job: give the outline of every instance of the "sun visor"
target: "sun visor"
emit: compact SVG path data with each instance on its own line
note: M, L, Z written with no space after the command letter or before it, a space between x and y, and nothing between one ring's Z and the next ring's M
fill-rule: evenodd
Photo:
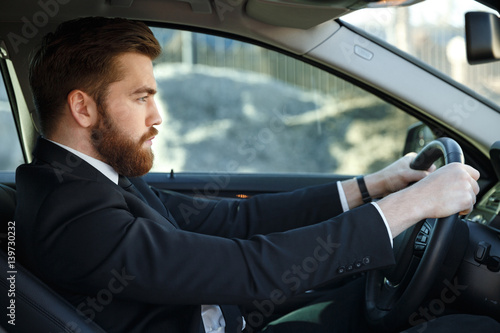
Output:
M329 20L337 18L350 11L350 9L346 8L346 4L340 5L334 3L329 5L328 2L281 0L249 0L246 7L246 14L257 20L271 25L295 28L304 29L308 29ZM352 1L353 4L358 1Z
M246 7L246 11L247 15L257 20L271 25L303 29L308 29L327 21L338 18L345 14L358 9L369 7L373 8L403 6L407 6L423 0L248 0Z

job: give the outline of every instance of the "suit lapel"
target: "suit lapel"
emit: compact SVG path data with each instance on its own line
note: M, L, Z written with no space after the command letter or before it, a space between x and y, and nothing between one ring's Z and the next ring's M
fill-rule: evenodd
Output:
M148 184L144 181L142 177L136 177L134 178L128 178L131 183L132 190L137 192L140 196L141 200L143 200L151 207L167 219L177 228L179 228L173 217L159 198L155 194L150 188Z

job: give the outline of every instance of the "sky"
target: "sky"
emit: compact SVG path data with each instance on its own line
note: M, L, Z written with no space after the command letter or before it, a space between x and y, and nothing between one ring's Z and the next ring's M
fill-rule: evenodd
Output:
M414 13L412 23L417 25L435 22L444 18L448 17L449 21L449 24L456 26L463 26L463 15L468 11L472 11L476 10L493 12L491 9L473 0L426 0L414 7Z
M430 24L448 24L458 27L463 26L464 12L477 10L495 12L487 7L472 0L427 0L412 6L410 10L410 23L415 26ZM379 9L367 9L359 11L349 15L347 21L355 24L360 21L372 20L375 19L378 24L386 25L392 24L392 20L394 9L384 8Z
M428 63L465 85L484 95L500 104L500 95L497 87L500 87L500 76L498 76L498 63L493 63L471 66L467 64L465 55L464 26L465 21L464 14L470 11L486 11L498 14L491 9L473 0L426 0L409 7L408 11L393 8L365 9L346 15L342 19L365 30L369 33L390 43ZM408 46L414 41L401 38L405 34L394 27L407 21L411 22L414 31L420 31L425 35L428 31L447 31L452 33L442 35L436 34L436 40L447 41L449 47L445 54L437 53L432 51L426 52ZM455 71L450 69L446 62L442 62L444 54L448 62L463 63L463 68L459 68ZM430 28L432 29L418 29L422 27ZM396 11L400 16L396 19ZM437 30L433 27L440 27ZM447 29L451 27L457 29Z

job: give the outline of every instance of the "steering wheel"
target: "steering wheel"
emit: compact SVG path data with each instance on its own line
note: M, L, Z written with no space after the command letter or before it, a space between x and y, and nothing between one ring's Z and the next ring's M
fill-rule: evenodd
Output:
M367 319L373 328L382 332L396 332L402 328L413 326L426 320L420 315L418 310L425 300L429 300L433 293L444 289L443 282L451 281L457 270L468 244L468 228L456 214L445 218L423 220L394 239L394 250L396 265L386 270L371 271L367 274L365 304ZM427 170L436 160L442 156L445 164L464 161L462 150L456 142L449 138L440 138L429 143L415 158L410 167L417 170ZM439 298L439 292L435 297Z

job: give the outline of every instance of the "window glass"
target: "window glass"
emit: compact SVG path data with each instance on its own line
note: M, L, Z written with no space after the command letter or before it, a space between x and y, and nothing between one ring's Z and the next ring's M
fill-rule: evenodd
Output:
M466 58L465 35L465 13L472 11L494 12L493 10L473 0L427 0L408 7L370 9L365 9L346 15L342 19L391 44L428 64L462 84L472 89L498 105L500 105L500 91L499 87L500 67L498 62L474 65L469 65Z
M281 173L335 173L344 174L365 173L377 170L398 158L402 154L407 128L417 121L395 107L357 87L326 72L285 55L251 44L204 34L154 28L154 32L165 50L154 66L158 89L156 101L164 119L154 145L156 158L153 171L198 172Z
M11 108L5 88L4 81L0 78L0 171L14 171L23 161L23 157L13 117Z

